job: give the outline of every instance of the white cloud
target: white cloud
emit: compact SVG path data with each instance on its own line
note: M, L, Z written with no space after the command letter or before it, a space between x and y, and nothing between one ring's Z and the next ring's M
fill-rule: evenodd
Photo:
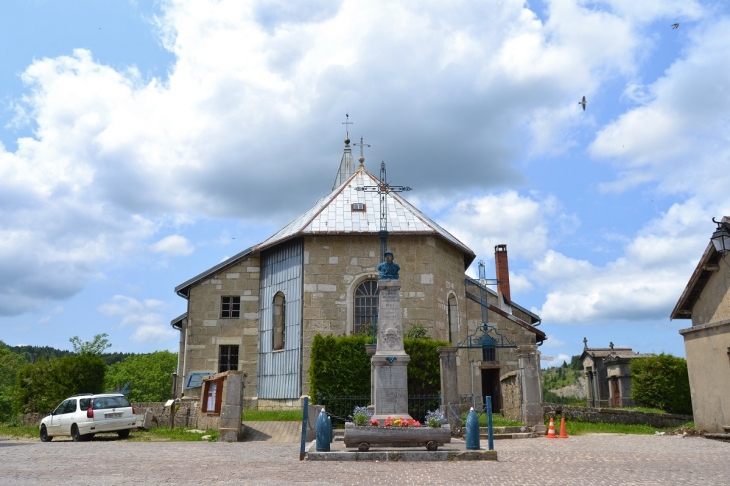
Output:
M565 232L571 232L577 223L574 217L565 214L556 199L550 196L539 199L521 195L514 191L506 191L501 193L472 197L454 201L439 222L458 238L487 260L494 252L494 245L507 244L510 257L533 259L544 253L549 245L549 226L559 235Z
M162 253L173 255L183 255L183 256L191 254L195 249L188 239L180 235L170 235L157 242L150 246L150 247L153 252Z
M173 339L177 337L178 332L173 330L161 323L154 325L142 325L137 328L130 338L133 342L156 345L163 343L168 344Z
M548 251L535 267L534 278L549 288L546 300L539 312L544 322L593 324L623 321L634 321L667 319L708 241L712 228L708 228L709 214L695 201L689 201L682 205L674 205L667 213L646 225L639 234L626 245L623 256L601 267L568 257L552 250Z
M105 316L121 316L119 327L124 328L129 327L134 329L130 337L131 340L137 343L165 345L169 345L171 340L177 336L177 332L168 327L168 320L162 313L154 311L166 311L166 304L158 300L152 299L141 301L134 298L120 295L115 295L110 302L100 305L97 310Z
M637 24L669 15L701 16L697 2L672 3L665 7L655 1L640 8L623 1L589 4L550 0L544 23L522 1L478 2L318 2L304 6L290 2L250 3L233 0L173 0L162 3L163 14L157 19L160 37L175 57L167 79L147 79L135 68L113 68L94 59L94 53L79 49L60 57L36 59L21 76L28 90L17 104L18 122L33 127L33 136L20 139L16 151L0 150L0 315L18 315L50 301L68 299L100 275L99 266L150 250L175 255L189 255L194 247L175 227L202 218L235 217L248 224L285 222L329 189L339 156L342 134L334 134L346 109L351 111L357 132L376 142L367 154L366 167L377 173L377 159L395 160L392 174L409 176L402 183L417 187L423 201L437 196L457 206L445 210L444 224L482 255L491 256L494 244L507 243L512 257L535 260L578 224L551 196L524 196L510 190L491 196L463 196L464 191L489 191L524 181L514 161L546 151L559 152L574 143L566 129L577 125L569 117L581 94L590 95L618 76L631 76L650 42ZM685 60L671 67L666 78L647 88L652 100L601 130L590 151L594 156L618 159L627 185L655 179L658 172L674 170L686 161L702 140L698 130L689 138L677 137L678 130L696 125L714 134L712 147L699 156L696 173L684 168L662 182L663 191L680 191L705 181L729 155L719 135L727 132L727 101L721 90L727 77L727 21L699 32ZM145 304L115 298L99 312L117 312L139 303L134 315L144 315ZM516 275L515 288L530 289L527 275ZM723 175L708 194L718 194L727 187ZM677 112L695 114L687 121L677 120ZM617 151L617 142L626 142L626 151Z

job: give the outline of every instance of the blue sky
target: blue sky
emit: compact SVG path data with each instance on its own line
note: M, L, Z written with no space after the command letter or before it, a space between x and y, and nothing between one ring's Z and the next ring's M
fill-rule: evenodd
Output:
M69 337L108 333L115 351L176 350L178 338L168 321L185 311L185 301L174 294L173 287L277 231L329 191L341 158L344 114L350 113L351 137L371 143L365 166L376 174L380 160L387 162L390 182L414 187L407 198L471 247L493 275L493 247L508 245L513 299L543 317L542 328L549 336L542 353L562 359L581 352L585 335L590 346L628 345L639 351L685 355L679 330L691 323L668 318L714 228L710 218L730 214L728 162L730 114L730 8L723 2L654 0L453 2L293 2L81 0L62 2L30 0L0 6L0 39L4 44L0 65L0 337L10 345L29 344L69 348ZM584 94L589 102L585 113L578 103Z

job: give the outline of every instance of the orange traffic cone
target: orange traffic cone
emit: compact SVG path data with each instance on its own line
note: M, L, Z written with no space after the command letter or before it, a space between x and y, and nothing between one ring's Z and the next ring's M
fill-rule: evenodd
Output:
M567 434L565 419L563 416L561 419L560 432L558 438L570 438Z
M554 420L552 416L550 419L548 431L546 438L550 439L554 439L557 438L555 431L554 422Z

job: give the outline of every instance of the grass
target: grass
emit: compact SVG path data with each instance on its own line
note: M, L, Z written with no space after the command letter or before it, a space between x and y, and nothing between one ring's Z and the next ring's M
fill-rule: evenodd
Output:
M171 442L194 441L201 441L204 436L210 436L206 441L213 442L217 442L218 438L218 430L206 430L202 432L191 432L196 429L184 428L176 428L171 430L169 427L155 427L149 430L138 430L132 431L128 440L136 442Z
M581 435L599 433L628 434L635 434L652 435L658 432L663 432L676 429L676 427L662 428L657 428L646 425L615 424L611 423L593 423L578 421L566 420L566 431L568 435ZM556 434L559 433L560 420L556 420L555 424ZM694 423L690 422L681 426L694 428ZM547 420L545 425L549 427L549 420Z
M39 427L36 425L14 425L0 424L0 436L15 438L17 439L34 438L39 440Z
M171 430L167 427L157 427L149 430L139 430L133 429L130 434L128 441L140 442L191 441L201 441L203 436L210 435L209 441L218 441L218 430L207 430L201 433L195 432L187 432L188 429L182 429L178 428ZM23 425L17 426L11 426L4 424L0 424L0 436L15 439L32 439L40 441L39 434L39 427L34 425L30 426ZM105 433L96 435L93 440L116 439L117 433ZM63 440L70 440L70 437L63 437Z
M496 413L492 413L492 421L493 427L514 426L520 426L524 425L521 422L509 420L504 418L502 414ZM487 418L486 413L482 413L478 415L480 427L487 427ZM462 414L462 419L465 425L466 421L467 414Z
M302 410L244 410L242 414L242 419L244 422L263 421L302 421Z

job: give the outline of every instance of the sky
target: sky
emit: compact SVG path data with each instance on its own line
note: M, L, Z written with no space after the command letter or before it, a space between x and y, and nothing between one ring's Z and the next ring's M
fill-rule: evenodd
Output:
M549 337L540 350L557 364L582 352L584 336L590 347L627 346L639 352L685 354L680 330L692 322L668 319L715 227L711 218L730 214L730 66L730 5L720 0L488 1L373 1L107 0L28 0L0 5L0 43L11 48L0 50L0 340L10 345L28 344L70 349L69 338L108 333L113 352L177 351L179 337L169 321L186 311L186 301L175 294L174 287L276 232L330 192L344 147L346 113L352 140L366 140L365 167L376 175L385 160L390 183L413 187L405 197L475 251L478 257L467 273L477 275L476 262L484 260L488 276L494 276L494 245L507 244L513 300L543 318L540 327Z

